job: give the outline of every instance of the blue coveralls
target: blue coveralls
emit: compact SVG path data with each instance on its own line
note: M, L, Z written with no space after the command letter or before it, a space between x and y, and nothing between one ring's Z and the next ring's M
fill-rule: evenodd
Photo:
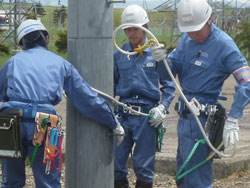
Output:
M9 101L1 106L19 107L23 109L31 109L34 115L36 111L54 114L56 113L54 106L60 102L62 98L63 88L67 96L73 105L86 117L94 120L105 125L110 129L114 129L117 124L117 120L113 115L107 103L101 98L99 98L97 93L91 90L88 84L83 79L73 65L60 57L42 47L35 47L21 52L9 59L0 70L0 95L4 98L8 98ZM35 125L33 117L22 120L21 128L22 136L22 150L23 158L16 160L3 160L3 169L4 180L1 184L1 188L22 188L25 184L25 160L27 156L31 159L34 148L32 142ZM53 168L49 175L45 175L45 164L43 164L44 145L40 146L34 162L32 168L35 180L36 188L61 188L60 181L61 172L57 171ZM58 168L58 159L55 159L55 164Z
M168 109L169 105L174 97L173 93L175 89L174 85L170 78L161 79L166 74L161 67L165 65L161 64L163 63L157 64L152 56L150 48L145 49L143 52L143 56L137 55L130 56L130 61L127 56L117 51L114 52L114 83L115 95L120 97L120 101L127 104L136 106L135 110L138 110L138 107L141 108L141 112L148 113L150 109L156 106L160 100L160 91L161 89L162 95L161 103ZM122 109L118 109L118 113L120 117L119 121L124 127L126 134L125 140L123 142L120 146L115 148L115 180L121 180L127 178L128 171L126 164L128 157L132 150L132 147L135 146L133 152L133 166L138 181L149 183L153 182L156 145L156 129L149 124L148 117L132 115L123 111ZM133 51L129 42L127 42L120 48L126 51ZM159 89L159 84L161 84L160 90Z
M217 100L221 92L224 81L232 74L233 74L238 83L234 97L234 101L229 114L230 116L238 119L242 117L244 107L249 103L250 93L250 70L247 62L240 52L234 41L229 36L214 25L212 25L212 29L210 35L203 43L197 43L193 40L190 39L186 33L183 34L176 49L170 54L168 60L174 75L178 75L181 87L185 95L189 101L194 97L202 104L218 104ZM195 119L191 113L185 113L186 117L180 116L177 129L178 137L177 164L177 171L187 158L195 143L195 139L204 139ZM212 160L197 169L177 182L179 188L208 188L212 187ZM187 165L185 170L189 169L205 159L208 156L209 148L207 144L203 145L201 144L195 154ZM201 114L199 118L204 127L204 125L207 119L207 115Z

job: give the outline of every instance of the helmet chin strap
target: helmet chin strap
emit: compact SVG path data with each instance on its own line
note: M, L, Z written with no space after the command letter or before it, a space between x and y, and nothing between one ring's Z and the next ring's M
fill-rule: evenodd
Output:
M45 36L44 35L44 34L40 29L39 32L42 38L46 44L46 49L48 45L48 43Z
M26 49L26 41L24 37L21 39L22 43L23 49Z

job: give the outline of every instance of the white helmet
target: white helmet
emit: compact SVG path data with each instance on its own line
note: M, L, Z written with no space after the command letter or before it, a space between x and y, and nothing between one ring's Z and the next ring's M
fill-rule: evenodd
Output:
M210 5L207 2L207 0L181 0L178 5L177 13L178 21L178 26L180 31L183 32L191 32L198 31L206 24L212 13L212 9Z
M46 29L42 23L36 20L30 19L27 20L22 22L18 28L17 31L18 44L20 44L21 39L28 34L35 31L46 31L48 33L47 29Z
M148 15L147 14L145 10L141 7L137 5L130 5L126 7L122 13L121 22L122 24L126 24L130 23L137 24L141 26L148 23L149 21ZM123 29L127 28L129 27L125 27Z

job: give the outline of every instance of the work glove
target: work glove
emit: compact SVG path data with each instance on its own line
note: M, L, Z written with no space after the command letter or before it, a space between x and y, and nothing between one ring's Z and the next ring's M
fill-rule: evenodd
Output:
M229 147L230 144L234 144L239 140L238 136L239 128L238 123L238 119L232 118L233 117L228 117L225 122L223 133L223 138L224 146L225 148Z
M164 60L166 58L167 52L166 54L166 49L164 45L165 44L158 44L160 45L156 45L151 47L152 55L155 60L156 61L158 62Z
M117 144L115 145L119 146L122 142L123 141L125 136L126 136L125 133L124 129L120 124L119 122L117 125L117 126L113 131L113 135L117 137Z
M166 115L167 113L165 108L164 105L161 104L156 107L153 108L149 111L150 119L149 121L152 127L153 125L156 129L159 126L166 117Z

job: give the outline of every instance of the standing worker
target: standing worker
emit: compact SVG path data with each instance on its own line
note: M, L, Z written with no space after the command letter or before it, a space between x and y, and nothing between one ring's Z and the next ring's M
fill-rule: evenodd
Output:
M206 0L181 0L178 5L177 14L179 30L184 33L181 37L177 47L168 57L168 62L175 77L177 74L183 92L189 102L193 98L197 99L202 106L215 105L219 105L218 100L222 91L222 87L225 80L232 74L238 84L235 88L234 101L232 104L231 109L224 125L223 139L225 148L238 141L238 134L239 128L238 123L238 119L243 117L243 110L250 100L250 70L247 62L230 36L215 26L212 22L212 9ZM188 156L196 142L196 141L204 138L193 115L185 104L182 97L179 97L179 101L176 106L176 110L180 116L177 129L178 137L177 164L177 172ZM179 188L212 188L212 159L208 162L176 182ZM185 168L186 171L207 158L210 150L207 144L201 144L198 148ZM162 45L152 49L153 56L158 61L163 60L166 56L166 52ZM200 112L199 119L204 127L208 117L207 113Z
M13 187L20 188L25 186L25 161L27 156L31 159L34 148L32 142L34 134L35 124L34 113L41 112L52 114L56 114L54 106L60 102L62 98L63 89L74 107L80 111L84 116L104 125L108 128L112 130L115 135L118 135L118 139L121 143L124 135L124 130L113 114L108 104L94 92L74 67L74 66L64 59L47 50L49 39L49 34L44 25L36 20L29 19L21 23L17 31L18 43L24 51L17 54L9 59L0 70L0 91L1 97L7 102L1 107L21 108L25 112L31 112L26 114L21 123L22 143L22 158L13 160L7 159L2 160L3 163L2 168L4 179L1 184L1 188ZM39 147L32 169L34 176L36 188L61 188L60 181L61 171L56 171L55 168L52 168L49 175L45 174L45 164L43 164L44 144ZM59 157L54 162L58 164Z
M147 113L152 114L152 119L142 116L135 115L121 108L118 108L118 117L126 132L126 137L121 145L115 148L115 188L129 188L129 183L127 179L128 171L126 166L129 154L133 153L133 166L137 179L136 184L136 188L152 188L153 186L156 145L156 129L162 122L166 115L169 105L174 97L173 92L175 88L171 78L167 79L162 78L166 73L155 61L152 56L150 48L143 50L143 54L139 54L128 57L119 51L114 51L114 73L115 95L118 96L120 101L130 106L135 110ZM147 28L149 20L146 11L141 7L137 5L130 5L124 9L121 20L122 24L134 23ZM141 29L133 27L123 28L129 41L120 48L126 51L134 51L134 49L147 43L146 33ZM132 151L133 145L134 147L133 152Z

